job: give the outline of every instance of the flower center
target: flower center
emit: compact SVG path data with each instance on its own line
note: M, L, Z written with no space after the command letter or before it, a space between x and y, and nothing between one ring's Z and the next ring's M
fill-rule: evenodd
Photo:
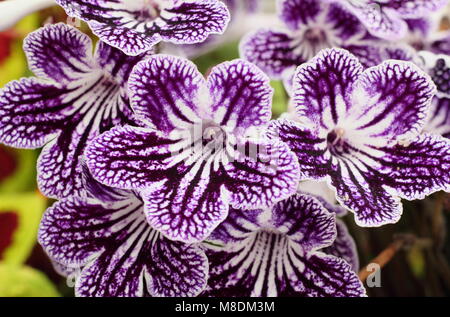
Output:
M346 153L348 153L350 148L345 138L344 139L345 134L345 130L341 128L337 128L327 134L327 140L328 148L332 154L338 155Z
M327 39L326 32L322 29L315 27L316 28L311 28L307 30L304 34L305 39L311 44L314 45L318 45L321 43L327 42L326 41Z
M335 46L339 43L335 43L335 37L332 31L327 29L320 25L310 25L306 30L300 32L294 38L292 43L293 51L295 54L303 57L303 59L309 59L315 56L320 50L331 47Z
M203 124L202 131L202 143L204 147L218 151L225 148L227 140L227 135L225 131L219 126L214 123L207 123Z

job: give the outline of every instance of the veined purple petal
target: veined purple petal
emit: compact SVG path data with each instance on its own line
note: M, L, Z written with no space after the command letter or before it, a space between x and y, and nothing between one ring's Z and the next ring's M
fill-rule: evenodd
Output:
M411 136L418 134L423 128L432 98L435 92L435 86L429 76L412 63L397 61L387 61L380 65L367 69L359 78L355 84L351 108L346 123L341 123L349 129L359 131L372 140L383 139L384 141L406 139Z
M399 14L390 8L385 8L381 2L375 1L368 4L354 5L349 3L352 1L347 1L343 4L347 4L347 8L353 12L367 28L372 35L388 40L395 40L402 39L406 34L408 27L406 23L399 15Z
M284 72L291 70L306 61L304 57L295 54L293 44L294 40L288 32L281 30L261 29L247 35L240 43L240 56L253 63L254 63L271 77L276 79L280 79Z
M125 189L144 189L177 173L177 163L172 155L170 146L176 144L179 140L164 137L155 130L128 126L114 128L95 139L86 150L85 154L88 166L94 177L102 183L110 186Z
M256 142L252 141L248 141L238 146L233 160L228 164L224 166L224 183L227 190L231 193L230 202L234 208L250 209L266 207L270 207L275 203L292 195L297 189L299 177L299 171L297 158L290 150L287 145L277 140L269 141L261 141Z
M328 49L322 51L311 61L298 67L294 79L294 93L293 100L300 122L305 126L317 131L326 130L335 125L347 112L351 106L351 95L354 83L358 78L362 72L362 67L357 58L342 49Z
M426 196L439 190L450 191L450 140L437 135L421 134L407 143L379 149L385 154L382 158L383 174L387 173L389 179L385 184L394 189L402 197L410 200L417 199L422 199Z
M316 20L320 14L322 9L320 1L316 0L282 0L278 3L280 14L280 18L289 28L293 30L297 30L304 25Z
M444 6L447 0L392 0L386 1L382 0L366 1L356 1L348 0L343 2L361 21L373 35L390 41L403 38L408 30L408 25L406 19L414 19L424 17Z
M271 223L283 234L287 235L291 240L301 245L305 252L315 251L331 245L336 237L335 215L324 209L323 205L313 197L301 194L295 194L287 199L279 202L272 207L272 216Z
M347 227L343 221L339 219L336 219L336 223L337 233L336 239L332 245L322 250L324 253L338 257L343 259L352 266L353 272L358 272L359 268L359 260L356 246L355 242L352 237L349 233Z
M336 197L339 203L354 213L355 213L355 220L358 225L368 227L374 227L397 222L402 214L402 206L399 198L386 191L383 187L383 177L378 174L373 168L363 161L364 157L364 153L360 153L363 158L353 158L353 161L347 160L338 160L329 173L328 182L336 191Z
M39 78L48 79L64 85L83 78L88 74L92 72L96 65L92 57L92 42L90 38L76 29L61 23L44 27L28 35L24 41L24 52L26 53L30 70Z
M187 60L167 55L155 55L155 56L138 64L130 77L129 84L129 89L131 94L132 106L138 118L150 126L153 126L159 130L168 133L174 129L192 125L198 121L201 109L202 98L202 94L207 94L206 87L206 81L193 63Z
M212 112L214 116L213 120L222 126L226 126L234 130L239 129L243 132L250 127L258 127L264 125L270 120L271 114L271 102L273 94L273 90L270 85L268 77L259 69L251 63L241 60L235 60L230 62L226 62L214 67L208 77L208 85L212 101Z
M114 202L104 203L97 200L73 197L59 202L47 210L42 221L39 234L39 241L49 255L56 261L66 266L81 268L81 273L76 283L76 295L81 296L170 296L194 296L203 290L207 279L208 266L205 254L197 247L170 241L149 226L144 217L142 202L130 193L130 195Z
M329 244L335 239L335 216L324 209L314 198L303 195L294 195L284 202L276 204L272 213L268 212L247 214L243 211L233 210L229 218L220 225L213 234L213 241L219 245L204 244L210 263L210 276L204 296L304 296L315 297L364 296L365 292L356 275L346 261L315 251Z
M229 21L229 13L226 7L222 2L215 0L189 0L185 1L175 0L157 0L150 2L141 0L131 2L122 0L118 1L110 0L78 0L74 1L58 0L56 2L65 9L68 15L77 17L89 23L94 33L111 46L117 47L129 55L138 55L148 50L161 41L165 41L180 44L198 43L203 41L211 34L222 34L226 28Z
M6 85L0 92L0 142L10 146L22 148L39 148L54 138L58 133L60 128L56 123L63 121L67 116L63 113L59 113L58 110L63 102L64 95L68 93L67 88L55 86L54 84L33 78L25 78L18 81L13 81ZM56 114L51 116L52 112Z
M281 120L272 121L268 128L268 137L271 139L279 139L288 145L291 151L298 157L300 165L300 179L320 179L326 176L329 168L330 160L330 156L327 152L327 148L326 139L316 135L308 129L301 126L297 123L293 121L285 119L279 119Z
M216 180L212 171L210 164L204 162L201 164L196 164L190 168L188 172L181 176L171 178L154 186L149 190L143 192L143 196L145 203L145 212L150 225L165 234L169 239L189 243L200 242L207 238L214 229L225 219L228 214L229 207L223 187L220 183L220 179Z

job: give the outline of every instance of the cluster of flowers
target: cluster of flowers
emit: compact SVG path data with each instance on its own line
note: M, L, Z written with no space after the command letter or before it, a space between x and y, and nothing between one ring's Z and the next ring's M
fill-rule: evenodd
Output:
M447 0L281 0L277 2L278 26L252 31L240 43L241 58L212 67L206 80L193 63L184 57L162 54L169 47L190 51L219 42L228 25L240 24L238 17L259 10L262 1L174 0L56 0L70 16L86 21L100 40L93 52L91 38L66 24L48 25L27 36L23 47L35 77L13 81L0 91L0 143L19 148L43 148L37 165L39 188L45 195L58 200L43 216L38 240L63 275L77 270L76 295L83 296L365 296L365 290L356 273L358 262L354 243L340 217L350 210L360 226L378 226L398 221L403 210L400 199L417 200L439 190L450 191L450 56L450 36L438 31L431 14L442 8ZM283 80L291 98L293 111L271 121L272 90L269 79ZM323 185L334 193L330 199Z

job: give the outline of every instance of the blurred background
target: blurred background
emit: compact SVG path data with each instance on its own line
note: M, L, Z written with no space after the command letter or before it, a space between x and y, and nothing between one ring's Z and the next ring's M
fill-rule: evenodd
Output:
M356 227L351 214L344 218L357 245L362 268L376 258L383 262L380 278L381 286L368 288L369 296L450 296L450 238L447 233L450 228L450 194L438 193L422 201L404 202L404 214L399 223L371 229ZM59 275L35 240L42 212L54 202L39 193L36 183L36 161L40 151L18 150L0 145L0 296L73 296L73 280ZM22 48L22 41L27 34L48 23L64 22L74 24L86 33L92 35L85 24L67 17L62 9L55 6L28 14L12 27L5 31L0 32L0 87L13 80L32 75L27 68L27 64ZM209 68L223 61L237 58L239 38L235 36L228 36L227 41L214 44L197 51L194 61L203 73L207 73ZM276 118L287 109L288 99L281 83L275 81L271 85L276 89L273 112ZM450 24L444 19L443 28Z

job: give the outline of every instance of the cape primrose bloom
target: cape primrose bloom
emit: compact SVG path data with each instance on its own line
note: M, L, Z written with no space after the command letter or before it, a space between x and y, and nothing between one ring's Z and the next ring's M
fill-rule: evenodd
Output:
M131 191L111 189L101 185L92 180L87 183L89 197L70 197L57 202L47 210L43 217L39 232L39 242L54 262L55 268L64 275L78 275L76 279L75 292L77 296L100 297L115 297L119 296L132 297L155 296L195 296L204 290L208 276L208 263L205 253L197 246L169 240L160 233L150 227L146 220L142 201Z
M64 8L69 16L76 17L87 22L98 37L110 45L120 49L129 55L137 55L149 50L156 44L162 41L178 44L186 44L203 42L211 34L222 34L226 29L230 16L225 4L217 0L74 0L56 0L56 2Z
M366 29L353 14L339 4L326 2L318 0L282 0L279 4L279 17L287 28L281 29L269 28L261 29L249 34L240 44L241 56L254 63L270 76L276 79L291 79L296 67L308 61L316 55L320 50L325 48L340 47L348 50L359 57L361 62L367 67L376 65L385 59L391 57L390 52L386 50L392 46L369 35Z
M408 28L407 22L404 20L424 17L445 6L448 0L326 0L332 2L338 2L343 4L358 17L363 24L365 24L369 31L375 36L389 40L397 40L402 38L406 35Z
M207 290L201 295L212 296L256 296L260 297L275 296L341 297L365 296L364 287L350 265L342 259L322 252L323 248L331 245L336 237L335 215L329 212L313 197L300 194L296 194L285 200L279 202L270 209L245 213L235 210L231 211L229 218L216 229L208 240L214 244L203 243L210 263L210 274Z
M132 115L127 94L127 80L133 66L146 56L128 57L120 51L101 42L97 45L95 53L92 53L92 43L89 37L76 29L63 24L57 24L44 27L32 33L25 39L24 48L30 68L37 77L27 78L9 83L0 92L0 142L13 147L33 149L44 146L38 164L38 183L41 190L48 197L59 198L82 194L80 158L88 141L117 124L132 123Z
M420 199L438 190L450 191L450 141L437 135L421 134L436 87L429 76L412 63L390 60L364 71L356 57L341 49L328 49L323 51L310 62L299 67L294 78L293 99L300 122L286 120L274 121L269 128L269 136L285 141L298 156L302 179L326 180L336 192L337 200L344 206L355 213L357 224L364 226L377 226L398 221L402 211L400 197L411 200Z
M109 186L140 191L145 203L145 210L149 223L156 229L161 231L171 239L187 242L200 241L207 237L216 226L226 218L230 204L236 208L252 208L268 206L294 193L297 187L299 174L297 159L284 143L255 137L258 128L267 124L271 116L271 100L273 91L266 76L252 64L241 60L223 63L213 68L206 81L194 64L188 60L166 55L156 55L134 67L129 83L132 106L141 123L141 127L117 127L93 141L86 152L88 166L96 179Z

